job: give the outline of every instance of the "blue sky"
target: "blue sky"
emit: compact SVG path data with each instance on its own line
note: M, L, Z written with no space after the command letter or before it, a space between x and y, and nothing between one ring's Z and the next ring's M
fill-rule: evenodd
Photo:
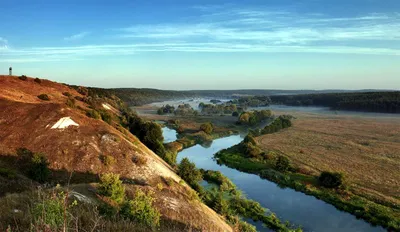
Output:
M400 89L400 0L312 0L228 1L210 0L195 1L173 0L143 1L64 1L42 0L33 1L1 0L0 13L0 73L6 73L11 65L16 75L24 74L72 84L105 87L148 87L164 89L367 89Z

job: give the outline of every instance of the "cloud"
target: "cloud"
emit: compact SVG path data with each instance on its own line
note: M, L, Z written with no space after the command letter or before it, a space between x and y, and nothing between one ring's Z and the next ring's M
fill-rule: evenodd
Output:
M139 53L162 52L237 53L243 52L262 53L314 53L337 54L382 55L400 56L400 47L396 46L400 41L400 14L390 14L374 13L349 17L337 17L329 16L319 13L299 14L278 9L268 9L236 8L232 5L216 6L193 7L200 13L196 17L179 23L149 24L133 25L129 27L119 28L112 30L115 44L97 44L82 46L52 47L10 48L0 44L0 63L6 60L18 62L36 62L89 59L100 56L113 56L134 55ZM77 40L86 37L90 32L83 32L63 39L67 41ZM0 41L7 42L0 37Z
M75 34L71 36L67 37L64 38L65 41L73 41L81 39L85 37L91 33L89 32L80 32L82 33Z
M0 44L7 44L8 42L5 38L1 37L0 38Z
M172 39L178 39L188 42L203 40L218 42L223 41L229 42L246 41L252 44L260 43L269 45L278 44L283 44L302 45L307 44L311 46L317 43L330 43L334 45L338 42L345 43L372 41L380 42L387 41L400 41L400 16L397 14L378 14L376 13L352 17L329 17L319 13L301 14L279 10L272 11L267 9L256 10L252 9L229 9L210 6L205 6L201 7L197 6L196 9L203 13L199 18L198 22L149 25L136 25L129 27L119 29L118 36L122 38L135 38L150 39L164 41L168 41Z
M64 61L88 59L100 56L114 56L133 55L145 52L191 52L214 53L238 53L243 52L266 53L315 53L338 54L351 54L374 55L387 55L400 56L400 49L378 48L339 46L316 46L312 47L308 46L278 45L257 45L245 43L191 43L179 42L177 43L143 43L119 45L115 44L103 45L73 46L69 47L38 47L29 49L15 50L10 50L0 53L0 62L37 62Z

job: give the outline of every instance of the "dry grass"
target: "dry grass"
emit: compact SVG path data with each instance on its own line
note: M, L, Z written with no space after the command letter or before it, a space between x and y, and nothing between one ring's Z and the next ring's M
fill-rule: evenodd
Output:
M265 135L258 138L260 145L264 150L280 152L288 156L292 162L299 166L308 168L319 173L324 170L338 171L344 173L354 191L360 194L388 202L400 204L400 118L371 118L361 117L317 115L302 113L297 113L293 127L274 134Z

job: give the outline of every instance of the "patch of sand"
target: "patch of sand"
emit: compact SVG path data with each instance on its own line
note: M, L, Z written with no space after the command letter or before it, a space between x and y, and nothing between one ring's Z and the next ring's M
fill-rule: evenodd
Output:
M50 128L53 129L62 129L66 128L70 126L78 126L80 125L76 123L69 117L64 117L62 118Z

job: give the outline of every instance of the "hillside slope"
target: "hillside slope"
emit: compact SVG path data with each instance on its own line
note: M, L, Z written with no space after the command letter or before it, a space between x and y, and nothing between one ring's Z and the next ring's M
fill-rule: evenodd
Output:
M13 76L0 76L0 158L17 159L16 150L21 147L25 147L32 151L46 154L49 162L53 181L59 183L66 183L71 172L73 183L84 183L95 182L98 178L98 174L109 172L118 173L125 181L127 187L149 189L155 192L156 200L155 204L163 217L186 225L186 227L206 231L232 231L232 228L223 221L220 216L192 196L192 190L185 185L180 184L181 180L165 162L145 146L134 136L122 127L89 117L85 114L89 107L84 101L78 101L71 107L65 103L72 98L83 99L83 95L70 87L46 80L36 81L31 78L23 80ZM118 107L105 102L102 105L104 110L109 112L114 117L118 117ZM50 100L41 100L37 96L41 94L47 94ZM112 157L113 162L105 163L103 157ZM170 185L164 184L172 180L176 184ZM155 187L163 184L164 188ZM144 161L138 163L138 159Z

